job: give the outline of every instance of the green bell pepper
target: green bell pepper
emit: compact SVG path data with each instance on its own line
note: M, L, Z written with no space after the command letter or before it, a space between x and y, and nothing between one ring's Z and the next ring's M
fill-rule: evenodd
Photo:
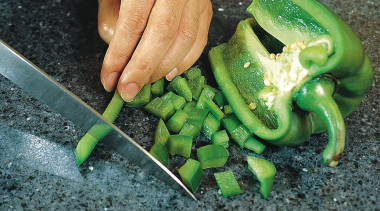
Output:
M354 111L361 102L365 93L370 89L374 79L372 67L368 57L364 52L361 42L349 26L326 7L314 0L254 0L247 10L255 17L240 22L235 33L229 41L211 49L209 56L212 70L218 84L234 113L243 124L258 137L278 146L295 146L304 142L313 134L324 132L327 128L329 135L329 141L323 153L322 163L331 166L336 166L341 158L345 141L345 133L344 118Z

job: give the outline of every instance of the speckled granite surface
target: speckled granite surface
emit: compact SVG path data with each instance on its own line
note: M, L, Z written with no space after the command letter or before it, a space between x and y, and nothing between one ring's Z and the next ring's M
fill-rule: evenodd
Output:
M61 209L74 210L123 210L127 209L142 210L159 210L163 209L186 210L230 210L234 209L287 210L317 209L322 210L380 210L379 194L379 166L380 114L379 110L380 98L380 60L379 56L380 42L380 2L375 0L323 0L323 2L349 24L359 36L373 64L375 75L375 83L357 110L346 119L346 146L341 164L334 168L325 167L320 165L321 154L327 139L327 134L315 135L305 144L296 148L283 148L271 147L261 156L276 163L277 171L274 187L268 199L263 199L258 191L259 186L246 167L245 156L250 153L231 146L229 162L225 168L233 170L244 193L233 198L222 198L212 174L215 170L206 170L206 176L196 194L199 200L195 201L143 172L137 167L100 144L86 164L79 169L75 167L73 152L77 141L85 131L81 131L77 127L34 99L2 76L0 80L0 210L56 210ZM0 39L2 39L97 110L102 112L113 94L104 92L98 79L101 63L107 46L100 39L97 34L96 21L96 1L84 0L14 1L4 0L0 2ZM239 20L250 16L244 11L250 1L232 1L213 0L214 14L207 51L212 47L226 41L232 35ZM150 148L157 119L137 109L124 108L115 124L146 148ZM197 63L206 73L209 69L207 57L204 53ZM178 159L171 166L179 165L184 160Z

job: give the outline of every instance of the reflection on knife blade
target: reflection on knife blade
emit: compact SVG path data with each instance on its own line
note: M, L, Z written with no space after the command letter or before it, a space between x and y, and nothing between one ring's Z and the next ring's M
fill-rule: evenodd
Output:
M10 47L0 39L0 73L34 97L47 105L51 108L56 111L79 127L86 131L95 125L100 125L107 130L110 130L109 134L103 139L103 143L143 169L176 189L182 190L195 200L195 197L177 177L138 144L114 125L106 120L97 112L60 84Z

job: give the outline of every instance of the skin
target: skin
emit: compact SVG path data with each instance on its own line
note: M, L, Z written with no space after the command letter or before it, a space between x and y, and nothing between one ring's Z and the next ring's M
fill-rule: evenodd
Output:
M101 37L105 42L109 44L103 63L101 71L101 80L105 90L112 91L117 85L117 90L125 101L130 102L144 85L155 81L163 77L170 81L176 76L181 74L186 70L192 66L201 54L207 42L208 32L212 16L211 0L103 0L98 0L99 5L98 16L98 30Z

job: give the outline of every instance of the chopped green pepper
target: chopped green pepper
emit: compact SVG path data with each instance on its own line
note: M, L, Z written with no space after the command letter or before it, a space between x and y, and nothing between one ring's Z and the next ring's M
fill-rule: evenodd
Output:
M368 57L364 52L361 42L350 27L323 5L314 0L254 0L247 10L255 17L240 22L235 33L228 42L212 49L209 54L212 69L216 80L234 113L243 124L258 137L278 146L296 146L307 140L312 134L321 133L327 129L329 134L329 141L323 153L322 163L331 166L336 166L339 162L343 152L345 137L344 118L354 111L361 101L364 95L370 88L374 78L371 64Z
M170 135L170 134L163 120L161 119L159 119L159 121L155 131L155 141L153 142L159 142L164 146L166 146L167 141Z
M217 145L213 144L212 145L208 145L201 147L197 149L197 155L198 159L201 163L201 165L202 169L213 168L221 167L225 165L226 162L229 155L229 154L226 148L221 145Z
M180 135L171 135L170 137L169 135L168 141L166 146L168 151L171 155L180 155L188 158L189 157L190 157L193 139L193 137L192 136Z
M223 130L216 132L211 136L211 140L213 144L218 144L224 146L225 148L229 147L229 137L226 131L227 130Z
M169 155L167 149L159 142L155 142L153 146L151 148L149 152L149 153L159 161L165 166L168 167L169 163Z
M214 173L214 176L217 182L217 184L221 191L223 196L226 197L237 195L242 193L242 192L239 185L234 176L232 171L230 169L229 171L221 172Z
M188 101L192 101L192 92L189 84L186 78L184 78L180 76L176 76L169 84L168 86L168 90L174 91L179 95L183 97Z
M182 180L187 187L193 192L196 192L197 188L198 189L201 182L204 174L199 162L190 158L189 158L185 164L181 167L180 167L178 171L180 175Z
M275 174L276 174L276 169L272 162L260 158L249 156L247 156L248 168L256 177L259 182L260 182L260 193L264 196L262 197L267 198L272 188Z

